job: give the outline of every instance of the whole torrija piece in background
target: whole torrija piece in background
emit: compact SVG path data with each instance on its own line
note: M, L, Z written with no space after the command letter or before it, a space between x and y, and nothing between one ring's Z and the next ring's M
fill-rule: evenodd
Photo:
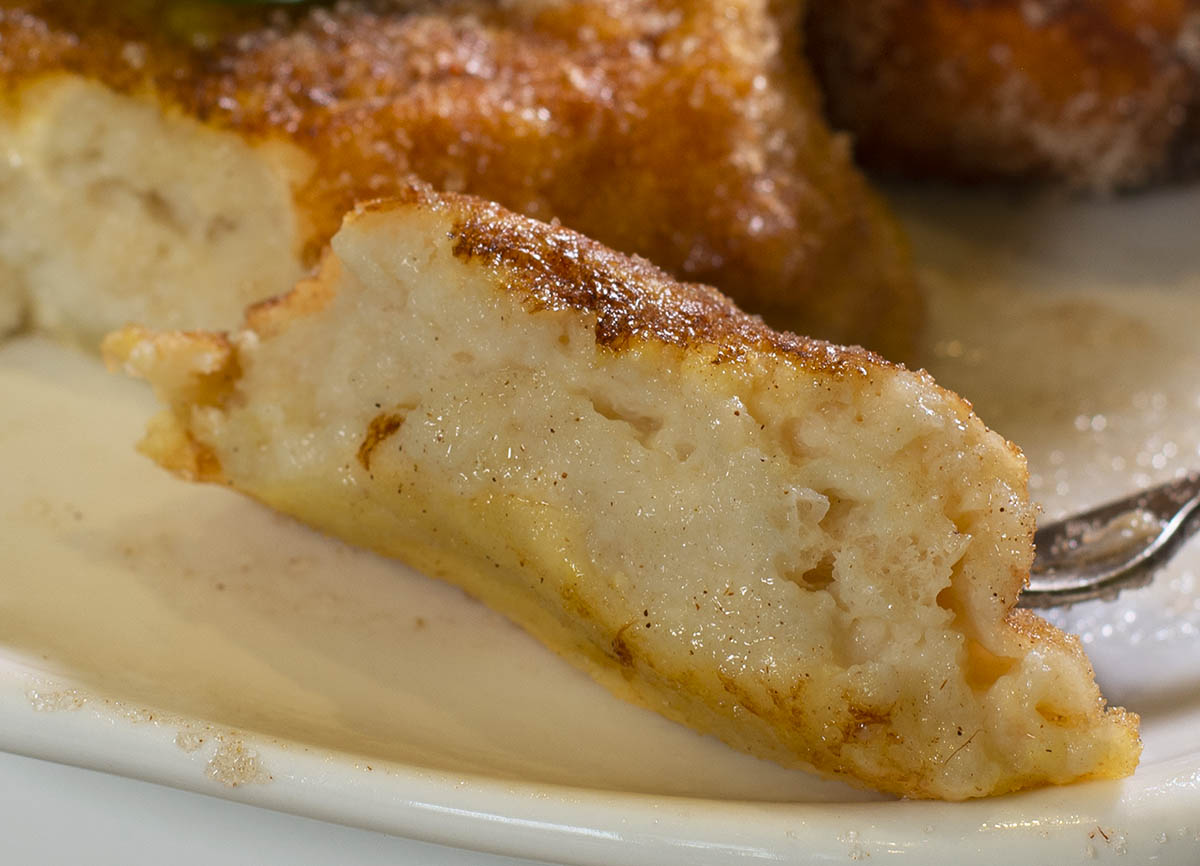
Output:
M1200 166L1200 0L854 0L813 0L808 17L808 48L834 124L856 135L856 153L869 165L908 174L965 179L1035 179L1100 190L1132 188L1154 181L1195 175Z
M231 327L246 303L284 291L313 264L345 213L358 201L393 194L412 173L445 190L465 190L542 220L557 219L622 251L643 255L678 276L713 283L780 326L902 355L920 315L906 251L894 224L818 114L818 98L801 51L800 3L762 0L641 0L393 2L374 0L280 7L181 0L154 2L0 0L0 65L9 109L0 115L0 141L11 156L0 168L0 294L7 292L8 317L88 342L131 320L161 327Z

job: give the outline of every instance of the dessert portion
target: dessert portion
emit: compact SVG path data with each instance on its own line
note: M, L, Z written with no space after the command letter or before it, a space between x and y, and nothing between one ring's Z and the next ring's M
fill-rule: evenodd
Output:
M857 154L869 165L909 174L964 179L1048 180L1100 191L1124 189L1174 177L1195 176L1200 166L1200 0L992 0L980 4L957 0L813 0L808 17L809 51L834 124L855 134Z
M318 528L454 583L518 623L612 691L755 755L901 796L959 799L1132 772L1140 751L1136 717L1105 705L1078 641L1014 605L1029 569L1034 521L1022 455L928 377L865 352L771 330L710 287L677 282L643 260L623 256L564 228L517 216L494 204L413 185L397 199L360 207L346 219L316 277L248 311L244 329L231 334L124 329L105 340L109 362L150 380L168 408L151 426L141 449L184 478L227 485Z
M851 162L846 141L827 130L800 46L799 0L643 0L391 2L384 0L274 6L179 0L77 0L0 0L0 67L6 98L0 116L0 141L11 156L0 177L0 265L9 276L9 309L21 298L28 324L88 343L130 321L157 327L233 327L246 303L286 291L313 266L346 212L359 201L395 194L413 174L441 189L474 193L536 218L560 221L617 249L645 256L679 277L712 282L774 322L903 356L921 316L908 257L898 229Z

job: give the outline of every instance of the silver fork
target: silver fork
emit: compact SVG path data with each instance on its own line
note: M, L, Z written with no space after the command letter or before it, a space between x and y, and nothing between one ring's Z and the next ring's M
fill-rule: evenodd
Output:
M1046 607L1070 604L1093 599L1113 599L1121 590L1144 586L1200 526L1200 472L1193 472L1184 477L1039 528L1035 534L1036 554L1028 585L1017 602L1021 607Z

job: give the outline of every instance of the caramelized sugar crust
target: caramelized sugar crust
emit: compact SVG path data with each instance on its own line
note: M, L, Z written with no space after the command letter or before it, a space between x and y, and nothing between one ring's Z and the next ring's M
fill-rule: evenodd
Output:
M817 95L800 57L800 6L797 2L666 0L585 0L568 4L359 0L293 9L191 2L0 0L0 70L10 85L62 70L94 78L120 92L149 94L174 109L253 138L286 137L313 155L317 169L297 197L309 225L306 259L312 264L347 211L358 201L397 194L410 172L447 191L464 190L542 220L556 219L617 249L645 256L679 277L714 284L782 326L903 356L919 317L906 251L889 217L853 167L844 142L830 134L817 114Z

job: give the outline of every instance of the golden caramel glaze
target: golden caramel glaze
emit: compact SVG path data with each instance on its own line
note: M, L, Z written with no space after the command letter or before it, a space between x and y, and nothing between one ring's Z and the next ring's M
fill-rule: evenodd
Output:
M827 95L827 108L835 124L856 135L858 154L869 164L901 173L972 180L998 178L1049 180L1101 190L1128 188L1158 180L1195 175L1200 165L1200 0L864 0L854 3L814 0L808 14L808 51Z
M83 75L256 140L284 136L314 156L317 169L296 197L309 228L306 257L312 265L345 213L358 201L395 194L412 173L445 190L469 192L542 220L556 219L617 249L645 256L681 278L713 283L777 324L903 356L921 315L905 247L892 220L853 166L846 145L819 119L815 88L801 58L798 0L586 0L569 4L358 0L327 5L269 8L199 2L0 0L0 70L11 89L35 78L62 71Z

